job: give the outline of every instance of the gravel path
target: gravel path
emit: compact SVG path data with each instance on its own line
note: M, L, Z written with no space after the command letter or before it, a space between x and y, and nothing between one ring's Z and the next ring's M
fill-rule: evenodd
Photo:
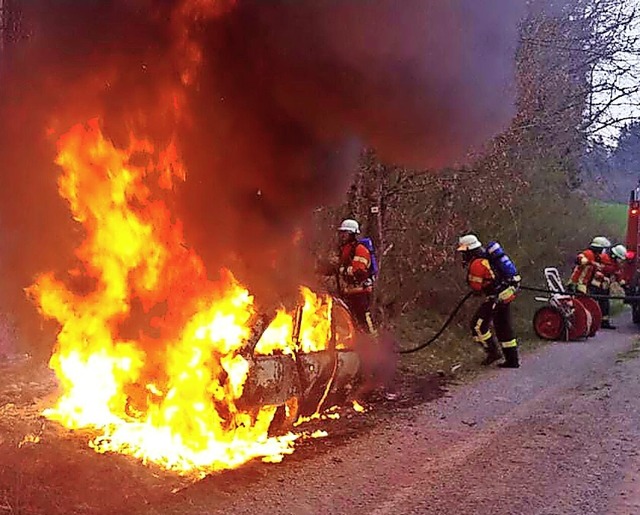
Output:
M636 329L624 320L619 324L626 327L614 332L604 332L588 342L554 344L524 357L521 370L494 370L470 384L453 388L445 398L414 408L407 417L389 417L367 434L319 456L268 468L246 488L230 487L225 495L212 496L206 481L187 490L160 508L156 506L150 513L181 512L186 513L377 514L640 514L640 455L636 441L640 436L640 380Z
M0 366L0 510L0 514L50 515L74 514L163 515L228 514L487 514L640 514L640 402L640 333L625 320L620 323L627 328L601 334L588 342L552 344L524 356L521 370L492 370L468 384L452 387L445 397L409 408L406 401L394 404L394 411L378 405L375 412L326 427L334 435L304 445L278 466L255 463L193 483L120 456L97 456L86 444L90 435L65 431L41 419L39 407L55 384L50 372L39 374L20 364ZM41 436L39 443L21 445L26 434ZM415 384L426 391L435 386Z

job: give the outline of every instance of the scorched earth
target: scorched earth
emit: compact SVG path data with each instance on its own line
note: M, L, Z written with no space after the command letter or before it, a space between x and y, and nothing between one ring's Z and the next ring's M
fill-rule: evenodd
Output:
M54 383L43 367L34 381L34 367L27 362L3 362L0 485L3 512L49 514L68 513L195 514L208 513L351 513L586 514L632 514L640 512L640 457L637 444L640 431L640 377L637 372L640 349L636 332L629 330L602 334L587 342L554 344L524 356L524 368L512 371L492 371L468 383L454 385L443 395L437 381L406 377L403 386L403 402L390 407L382 405L364 415L343 419L330 426L331 437L309 442L278 465L253 462L237 470L215 474L200 481L189 481L124 456L99 456L86 447L87 433L65 430L37 415Z

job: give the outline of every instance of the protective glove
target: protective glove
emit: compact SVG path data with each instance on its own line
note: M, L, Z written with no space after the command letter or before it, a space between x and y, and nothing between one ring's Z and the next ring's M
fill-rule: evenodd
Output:
M497 296L498 302L506 304L511 302L515 299L516 291L515 287L511 286L506 288L499 292Z
M359 282L363 283L369 279L369 271L365 270L358 269L356 270L351 272L354 278L357 282Z

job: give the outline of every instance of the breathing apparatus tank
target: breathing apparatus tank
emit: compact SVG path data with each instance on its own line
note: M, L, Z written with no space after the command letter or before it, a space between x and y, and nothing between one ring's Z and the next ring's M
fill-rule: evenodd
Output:
M498 277L500 281L507 283L520 283L520 278L516 266L498 242L493 241L488 243L486 250L487 250L487 256L490 263L491 267Z

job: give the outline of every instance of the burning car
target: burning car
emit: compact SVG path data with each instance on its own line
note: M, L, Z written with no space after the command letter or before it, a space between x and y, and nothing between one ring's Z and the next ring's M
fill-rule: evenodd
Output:
M355 348L355 327L347 308L339 299L329 298L330 324L329 342L326 349L309 352L283 353L268 355L256 353L255 348L259 347L260 339L256 340L256 345L252 347L251 366L242 402L247 406L277 405L279 409L272 425L272 430L279 431L288 430L300 417L307 418L329 407L344 403L361 380L361 360ZM293 335L293 341L298 343L308 329L303 325L308 322L305 312L305 306L297 307Z
M98 119L75 126L59 139L57 163L62 170L57 187L84 233L84 240L76 250L77 266L65 273L42 273L28 291L42 315L60 325L51 365L62 388L57 402L43 414L70 429L86 428L97 432L90 446L100 453L119 452L183 473L203 473L237 466L257 457L274 461L291 452L300 433L287 432L300 417L309 417L346 398L359 380L360 361L355 350L355 330L346 307L334 298L300 287L300 305L295 309L279 308L269 320L262 316L256 300L228 269L221 269L218 278L211 278L198 253L184 245L182 225L162 199L163 190L172 189L172 181L183 177L183 169L171 147L157 150L151 142L132 137L128 148L120 148L103 135ZM79 290L70 285L69 277L84 278L87 286ZM134 330L124 330L139 311L145 323L133 323Z

